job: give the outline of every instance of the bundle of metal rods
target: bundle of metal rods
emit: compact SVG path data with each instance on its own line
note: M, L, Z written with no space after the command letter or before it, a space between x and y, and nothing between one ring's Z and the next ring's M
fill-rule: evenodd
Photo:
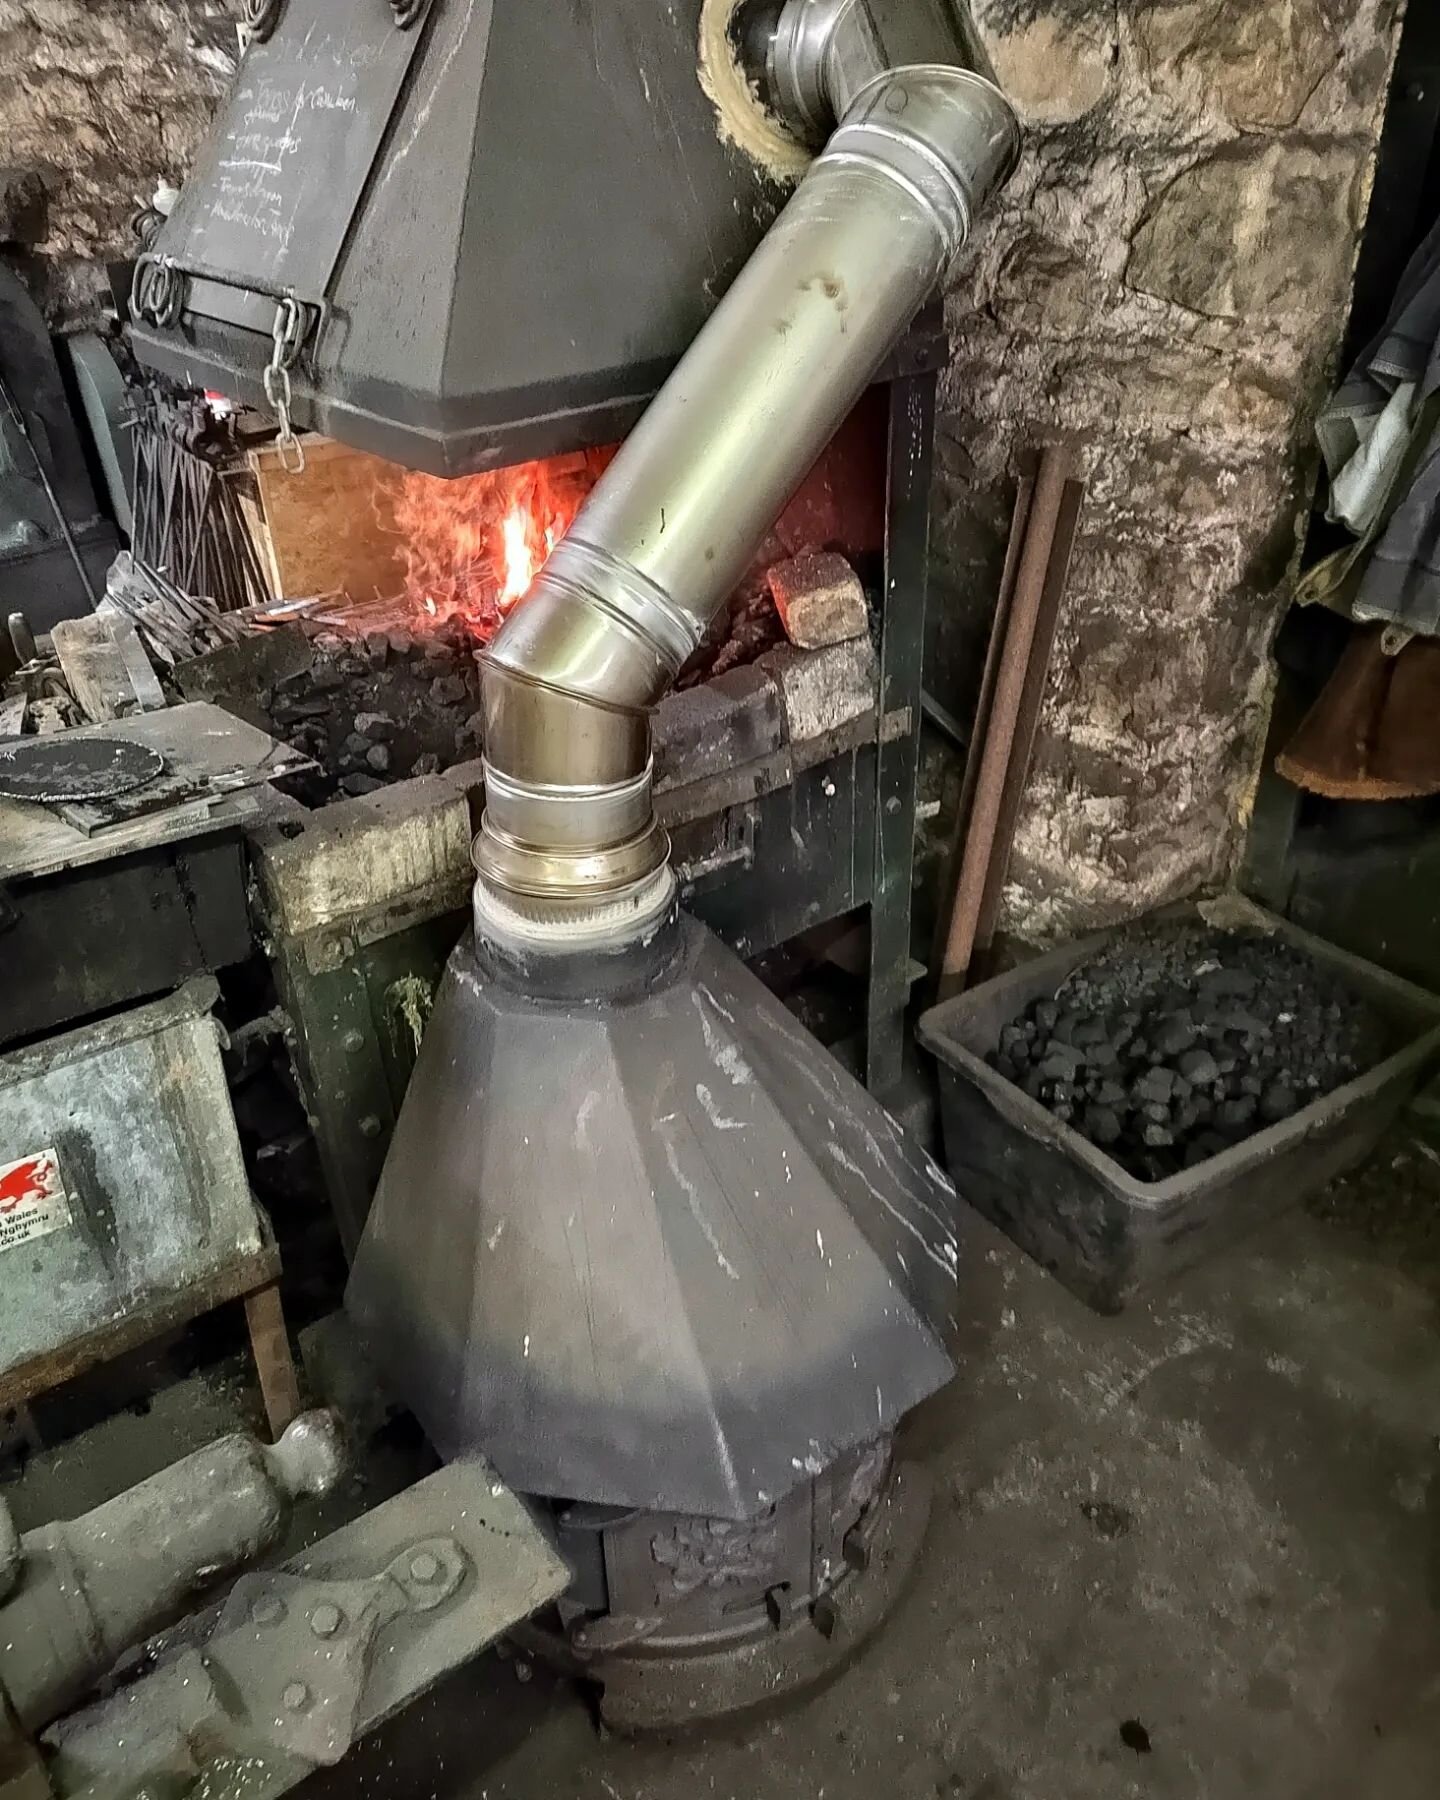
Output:
M167 668L246 636L255 628L253 612L223 612L209 599L188 593L137 558L122 552L111 569L102 606L110 606L132 619L151 657Z
M938 999L966 989L987 972L1016 828L1031 761L1061 606L1085 492L1067 451L1053 446L1042 449L1036 475L1020 484L961 793L951 860L954 899L936 948Z
M199 399L174 400L152 392L136 404L134 551L137 561L160 573L185 594L206 597L221 613L264 605L274 597L239 504L235 482L249 477L229 466L235 453L226 433Z

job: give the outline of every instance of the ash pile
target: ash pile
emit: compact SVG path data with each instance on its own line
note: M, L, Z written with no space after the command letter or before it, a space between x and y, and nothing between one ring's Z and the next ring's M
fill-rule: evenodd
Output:
M1196 925L1127 933L1069 976L1052 999L1039 999L1002 1031L990 1064L1141 1181L1157 1181L1193 1167L1335 1089L1380 1061L1389 1051L1386 1027L1374 1010L1305 953L1258 932L1228 932Z

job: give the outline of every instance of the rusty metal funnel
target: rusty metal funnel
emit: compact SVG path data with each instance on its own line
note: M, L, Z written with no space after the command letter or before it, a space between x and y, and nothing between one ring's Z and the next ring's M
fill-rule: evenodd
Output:
M467 935L447 970L351 1277L345 1303L390 1384L446 1458L481 1448L511 1486L538 1495L735 1519L752 1518L848 1450L878 1438L953 1373L943 1342L955 1295L954 1193L947 1179L737 959L697 922L674 916L651 941L605 956L565 953L514 963Z

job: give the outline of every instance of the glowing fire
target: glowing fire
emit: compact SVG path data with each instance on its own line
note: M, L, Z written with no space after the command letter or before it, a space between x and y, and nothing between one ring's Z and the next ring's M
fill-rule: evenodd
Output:
M501 608L505 609L526 591L536 571L537 563L530 549L527 530L528 516L517 503L507 511L502 522L504 574L499 601Z
M571 522L597 476L597 458L578 455L515 466L451 480L406 471L391 496L394 525L402 540L407 596L416 610L438 620L461 615L481 639L490 638L508 610L522 597Z

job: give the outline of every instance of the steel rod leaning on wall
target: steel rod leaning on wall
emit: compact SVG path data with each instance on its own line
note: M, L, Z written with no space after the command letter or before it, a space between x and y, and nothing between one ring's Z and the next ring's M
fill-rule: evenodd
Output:
M1083 480L1066 481L1016 723L1014 747L1006 770L996 835L979 908L966 985L972 986L989 975L1003 892L1031 764L1045 692L1048 685L1056 634L1085 492Z
M1015 564L1014 590L1002 615L999 605L991 645L1001 644L998 654L987 657L987 679L992 691L971 751L973 778L967 769L966 787L972 796L968 811L962 807L963 846L940 967L938 994L942 1000L967 985L988 878L994 860L1036 635L1044 604L1071 467L1069 453L1049 445L1043 450L1025 518L1024 535Z
M1034 492L1034 477L1026 476L1019 482L987 646L978 698L968 732L959 746L964 757L960 793L948 849L942 871L930 964L937 991L951 924L951 912L961 869L982 751L993 710L995 689L1001 664L1019 560L1024 547Z

